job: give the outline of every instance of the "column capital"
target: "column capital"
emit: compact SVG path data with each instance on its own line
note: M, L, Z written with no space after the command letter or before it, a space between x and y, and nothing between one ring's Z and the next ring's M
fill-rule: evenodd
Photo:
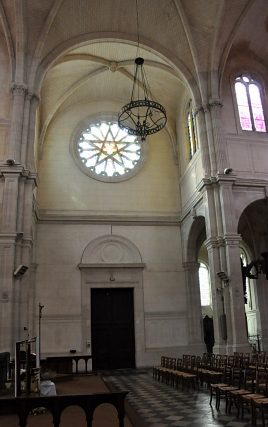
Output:
M219 99L210 99L207 106L209 110L210 110L215 107L219 107L222 108L223 106L223 104L221 100Z
M222 238L226 246L239 246L239 245L242 239L241 236L242 235L229 233L223 235Z
M202 104L198 106L193 110L193 114L196 118L199 114L200 113L208 113L209 111L208 107L204 104Z
M190 271L194 271L199 269L200 263L196 261L191 261L189 262L184 262L183 265L184 270Z
M0 233L0 247L1 245L12 244L16 245L15 244L17 237L17 233Z
M207 250L212 250L210 249L218 248L219 246L219 238L217 237L209 237L209 238L205 240L204 245L206 246Z
M26 85L21 83L17 83L13 82L11 86L11 91L14 97L15 96L24 96L26 95L28 90Z
M241 236L242 235L229 233L227 234L222 235L224 236L219 236L209 237L204 243L208 251L209 250L213 248L218 248L224 246L239 246L239 245L242 239Z

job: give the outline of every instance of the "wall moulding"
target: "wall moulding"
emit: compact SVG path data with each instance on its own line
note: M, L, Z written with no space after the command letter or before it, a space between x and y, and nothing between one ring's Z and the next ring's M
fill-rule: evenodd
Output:
M99 262L101 263L91 263L93 264L88 263L84 264L82 263L78 264L78 268L81 269L85 269L90 268L94 269L95 268L102 268L100 269L106 268L110 269L111 268L145 268L146 264L142 263L103 263Z
M162 320L167 319L185 319L187 314L185 311L176 312L170 311L172 312L164 312L159 311L155 312L146 312L144 313L146 321L147 320L154 319L158 319Z
M39 209L37 211L38 221L41 223L73 223L96 224L106 224L129 225L134 225L171 226L178 226L179 220L179 214L174 215L170 216L140 216L137 212L137 216L136 214L130 215L127 212L122 218L122 213L119 215L113 215L109 214L105 215L98 215L93 212L87 211L76 211L78 212L64 211L59 212L51 211L49 212L45 210Z

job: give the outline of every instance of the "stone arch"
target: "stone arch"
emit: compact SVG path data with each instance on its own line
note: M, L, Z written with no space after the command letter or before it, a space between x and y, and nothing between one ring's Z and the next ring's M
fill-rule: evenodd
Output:
M183 241L186 242L184 249L184 267L186 283L187 308L188 324L189 344L195 352L201 352L205 351L205 346L203 341L202 322L201 307L199 286L199 275L198 252L202 244L206 238L205 218L202 214L198 215L193 211L192 214L185 223L182 231L183 235Z
M267 198L264 198L255 200L246 206L243 210L238 220L237 229L243 240L250 249L255 257L259 256L261 252L267 251L267 246L268 228L267 223L268 205Z
M197 262L198 254L198 252L202 244L206 239L206 233L205 218L202 216L197 216L193 221L191 227L189 231L187 242L187 261L190 262Z
M121 236L117 235L107 235L99 237L88 243L84 250L82 254L81 260L81 264L95 264L99 265L108 264L142 264L142 257L137 247L129 240Z
M52 50L47 55L40 63L36 65L36 69L33 69L31 73L31 83L33 92L39 93L42 82L46 73L51 66L53 66L59 57L78 47L91 43L95 43L104 41L121 42L132 44L136 44L136 40L131 34L123 33L118 33L116 38L114 33L106 32L101 33L89 33L82 35L76 36L68 40L63 42ZM168 50L150 40L150 45L147 39L143 41L141 38L140 42L140 46L150 51L154 51L157 55L165 59L174 69L185 86L189 89L192 94L196 104L197 105L201 104L202 99L198 84L196 80L184 63L178 58L174 58Z

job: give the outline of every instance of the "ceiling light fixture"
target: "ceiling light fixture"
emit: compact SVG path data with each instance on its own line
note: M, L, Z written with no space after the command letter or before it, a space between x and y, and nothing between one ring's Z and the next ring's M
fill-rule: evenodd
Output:
M165 108L159 103L154 100L147 79L144 68L144 59L138 56L135 60L135 67L134 78L130 102L123 106L118 117L118 124L120 128L126 130L131 135L139 136L141 140L145 140L147 136L155 133L161 130L166 124L167 118ZM139 30L138 7L138 1L136 0L137 28L137 53L139 49Z

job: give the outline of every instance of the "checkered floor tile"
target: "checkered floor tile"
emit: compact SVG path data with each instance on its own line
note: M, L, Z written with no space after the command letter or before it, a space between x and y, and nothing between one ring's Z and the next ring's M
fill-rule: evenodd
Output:
M127 400L129 404L139 415L146 425L153 427L212 427L220 426L229 427L252 427L249 414L245 414L244 420L236 418L235 413L226 416L223 403L219 411L215 410L215 401L210 407L209 402L210 397L208 390L204 389L197 391L182 391L154 380L152 376L152 370L127 370L107 371L101 373L103 379L115 389L128 391ZM256 425L261 427L261 422L259 418Z

